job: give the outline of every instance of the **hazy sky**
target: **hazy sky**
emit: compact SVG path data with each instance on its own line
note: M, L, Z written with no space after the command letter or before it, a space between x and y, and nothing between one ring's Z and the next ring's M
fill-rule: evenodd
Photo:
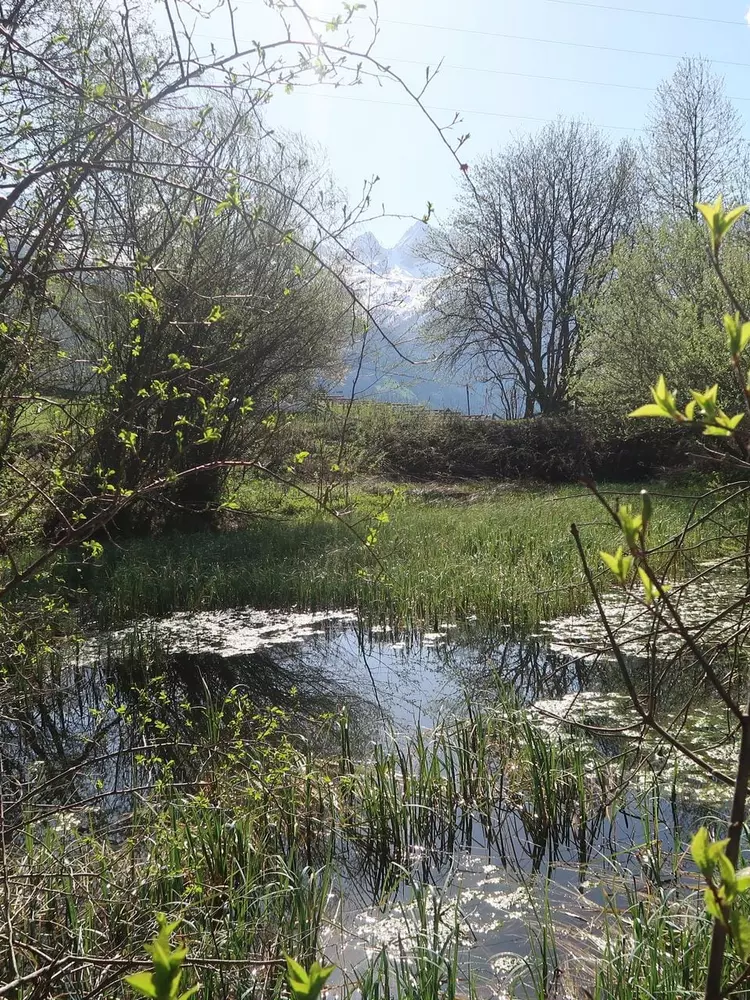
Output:
M375 52L417 88L423 83L426 65L445 64L424 98L442 123L451 120L453 110L460 112L471 138L462 155L468 163L487 150L501 147L511 135L538 129L544 121L560 116L581 118L605 129L614 138L639 136L655 86L672 72L681 55L703 55L715 62L715 70L725 77L727 91L745 118L750 122L750 29L746 21L749 0L460 0L380 0L380 33ZM304 133L325 147L332 172L353 195L373 173L381 177L375 195L389 212L421 215L428 198L442 216L450 210L459 170L420 111L392 83L379 87L374 80L354 89L333 91L315 88L275 97L268 111L272 124ZM258 37L258 0L237 0L239 36ZM395 242L409 223L392 218L371 226L386 244ZM337 0L306 0L321 15L342 10ZM363 19L356 30L367 28Z

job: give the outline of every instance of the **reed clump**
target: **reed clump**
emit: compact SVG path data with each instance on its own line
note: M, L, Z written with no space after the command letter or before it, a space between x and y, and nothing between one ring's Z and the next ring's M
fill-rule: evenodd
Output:
M85 794L88 766L83 762L6 802L4 875L12 889L13 961L31 984L48 956L57 956L50 973L60 994L86 996L136 963L157 911L182 918L191 942L190 976L200 974L206 997L276 996L282 988L280 957L291 953L308 962L326 950L351 881L382 907L407 894L418 920L417 946L375 956L346 980L364 996L445 997L471 994L475 987L457 956L462 937L457 926L445 933L448 892L438 879L451 857L480 843L521 877L564 842L579 843L583 857L595 824L613 804L604 800L606 761L588 741L543 727L537 718L508 701L480 711L469 706L464 717L410 737L379 742L364 760L354 752L346 714L324 721L322 743L293 733L281 712L260 713L236 690L225 703L192 710L193 740L144 725L141 741L130 750L127 780L116 791ZM0 949L0 968L7 983L14 979L8 949ZM35 995L31 986L15 994L21 999ZM115 808L106 813L100 808L107 798ZM49 805L56 795L65 805Z
M218 609L248 605L261 608L356 608L365 619L429 624L475 615L483 622L502 622L516 628L533 628L541 621L579 610L591 599L569 531L573 509L579 522L587 522L586 539L594 565L600 549L613 546L618 532L582 487L499 488L490 486L444 490L388 491L361 493L338 518L320 512L313 501L265 483L248 485L240 496L246 511L264 514L246 527L222 533L176 535L110 546L100 564L71 568L71 575L88 596L88 608L102 624L179 610ZM662 496L654 489L653 545L665 545L663 560L669 558L669 539L677 538L693 503L689 490L677 496ZM709 521L691 537L703 559L720 552L726 530ZM675 574L689 566L692 552L683 552L672 567ZM639 492L636 487L618 487L620 495Z

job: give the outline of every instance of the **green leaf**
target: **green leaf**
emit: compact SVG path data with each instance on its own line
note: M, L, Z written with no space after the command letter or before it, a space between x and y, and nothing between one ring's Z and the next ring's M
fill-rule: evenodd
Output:
M680 420L684 419L682 414L678 410L674 394L668 389L665 378L662 374L658 379L656 385L650 389L654 403L645 405L630 413L628 417L665 417L671 419Z
M310 981L308 974L300 964L290 957L286 955L287 973L287 981L291 991L296 996L307 996L309 991Z
M750 867L746 867L736 872L737 892L740 893L746 893L750 887Z
M200 445L217 441L221 439L221 431L215 427L210 426L205 428L202 436L196 441L196 445Z
M711 872L714 867L709 854L710 840L708 831L705 827L701 827L692 838L690 846L690 851L694 862L700 871L705 874Z
M730 931L732 943L735 951L743 962L748 963L750 960L750 919L737 912L733 912L730 919Z
M744 215L748 208L748 206L740 206L725 214L725 225L730 228Z
M633 418L654 417L659 418L670 417L669 413L665 411L661 405L652 403L653 404L646 404L629 413L628 417Z
M704 891L704 903L706 910L710 915L723 924L724 924L724 916L721 908L712 888L706 888Z
M145 971L125 977L124 981L133 989L141 995L156 1000L157 996L156 988L153 983L153 973Z
M635 513L630 504L620 504L617 513L619 523L625 537L628 546L631 550L637 547L641 539L644 530L643 513Z
M647 571L643 567L639 567L638 571L644 590L644 600L646 604L650 604L659 599L664 591L669 589L663 585L659 586L656 582L653 581Z
M704 433L719 433L719 436L727 436L733 433L744 418L744 414L740 413L731 417L722 410L719 410L713 417L713 422L710 428L705 429Z
M725 852L729 842L729 838L712 842L709 843L708 852L710 860L714 864L717 862L720 855Z
M168 359L171 363L173 369L182 370L190 370L192 366L187 359L176 353L168 353Z
M286 955L287 969L287 982L294 1000L317 1000L326 982L333 970L333 966L322 967L317 961L313 963L308 972L292 958Z
M726 314L723 319L723 323L727 338L727 344L729 352L733 358L738 357L750 342L750 323L743 323L739 313L735 313L734 315Z
M737 893L737 881L735 868L723 850L717 858L719 873L722 885L725 889L727 902L731 902Z
M83 542L82 543L82 548L87 552L89 557L93 559L98 559L104 554L104 547L99 541L93 540L88 540Z
M178 992L182 971L182 967L188 950L184 947L171 948L169 937L179 924L179 920L170 924L164 914L157 914L158 933L149 945L145 945L145 950L152 957L153 971L145 971L125 978L125 982L141 995L156 1000L187 1000L197 992L201 984L195 985L183 993Z
M695 390L691 390L691 395L704 413L709 414L716 410L717 404L718 384L714 384L713 386L706 388L702 393Z
M629 575L633 562L633 557L625 554L621 545L614 555L600 550L600 556L602 560L621 584L625 584Z
M703 430L704 436L711 436L730 437L732 436L731 431L725 428L713 425L710 425Z
M696 208L704 218L708 226L711 227L716 213L721 210L722 202L722 196L719 196L715 204L707 203L697 203Z
M223 310L219 304L213 306L211 311L204 321L208 325L218 322L224 317Z
M747 210L747 206L740 206L725 213L723 206L723 198L720 194L714 203L697 203L696 207L703 217L709 231L709 238L712 251L717 256L724 237Z
M138 436L136 432L123 429L117 435L119 440L122 441L127 449L134 452L136 451Z

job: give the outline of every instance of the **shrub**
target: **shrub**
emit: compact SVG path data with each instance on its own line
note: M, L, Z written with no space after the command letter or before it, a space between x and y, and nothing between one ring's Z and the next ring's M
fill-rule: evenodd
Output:
M395 479L466 479L533 480L549 482L570 482L590 477L619 481L648 478L670 470L684 470L695 465L691 438L678 426L668 432L585 410L511 421L467 417L461 414L416 407L369 403L355 405L346 419L331 409L298 416L286 429L281 451L273 459L277 468L286 466L301 449L311 452L305 464L306 475L321 476L337 466L336 474L375 473ZM345 459L333 462L340 452Z

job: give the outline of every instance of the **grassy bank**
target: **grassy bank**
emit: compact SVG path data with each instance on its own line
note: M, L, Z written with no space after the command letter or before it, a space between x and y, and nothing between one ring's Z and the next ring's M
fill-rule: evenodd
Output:
M217 609L234 606L330 608L357 607L366 617L427 624L469 615L522 628L579 608L590 599L569 529L573 520L580 526L593 565L599 573L598 550L619 545L618 533L595 499L581 487L496 487L489 484L361 490L348 496L339 518L321 513L313 501L296 492L258 481L242 486L235 500L252 517L246 525L227 532L162 537L111 547L100 565L84 567L81 577L93 598L96 616L103 623L176 610ZM655 510L651 543L661 545L678 534L693 505L690 489L671 494L652 486ZM722 525L710 521L697 534L708 541L702 557L721 548ZM638 485L617 488L618 495L637 502ZM363 542L375 526L378 540L369 547Z

